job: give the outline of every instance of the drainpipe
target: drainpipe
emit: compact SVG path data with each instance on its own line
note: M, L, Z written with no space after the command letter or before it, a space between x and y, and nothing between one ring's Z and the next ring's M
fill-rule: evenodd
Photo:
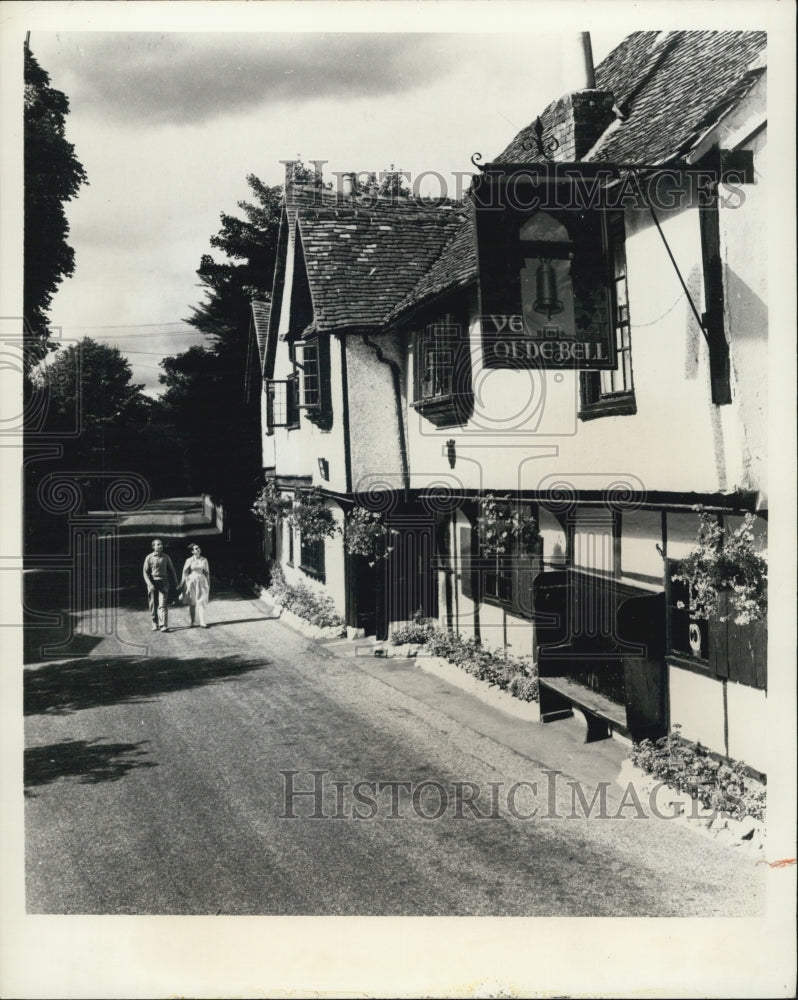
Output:
M404 425L404 416L401 395L401 373L397 362L385 357L379 345L371 342L369 334L361 334L364 345L370 348L374 351L379 362L388 366L391 372L394 392L399 439L403 486L406 498L410 488L407 450Z

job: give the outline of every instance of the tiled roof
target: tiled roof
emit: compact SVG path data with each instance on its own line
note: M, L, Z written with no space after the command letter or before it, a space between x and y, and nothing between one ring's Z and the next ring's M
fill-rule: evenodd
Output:
M753 83L759 70L752 68L765 49L766 35L762 32L636 32L624 40L596 69L596 89L612 91L617 106L623 106L628 115L625 121L614 121L585 158L599 161L656 163L685 153ZM476 277L477 269L473 223L470 213L462 218L456 231L437 260L423 274L412 291L394 310L395 316L443 292L466 285ZM515 137L495 162L529 163L538 158L530 139L534 133L534 121Z
M766 49L765 32L745 32L681 31L677 32L636 32L622 43L596 68L596 88L613 92L617 106L628 105L628 118L607 130L586 158L601 161L658 163L684 155L754 83L762 68L751 68Z
M765 32L716 31L689 31L667 32L634 32L611 52L595 70L596 91L612 93L616 106L626 113L624 120L613 120L585 156L584 160L623 163L660 163L683 156L754 83L762 67L753 67L766 48ZM532 141L534 122L521 130L494 162L523 164L541 159ZM545 126L552 124L547 121L559 102L553 102L539 114Z
M436 208L429 204L400 200L344 203L331 192L298 189L286 202L286 214L290 224L298 219L318 328L381 324L449 290L465 286L476 277L477 267L472 212L464 206L448 205ZM596 90L611 91L616 105L623 110L626 118L613 120L586 155L586 161L658 163L683 156L755 82L761 70L766 41L765 32L680 32L635 32L623 41L596 69ZM534 122L521 131L494 162L523 163L540 159L529 139L533 135ZM558 102L540 113L545 123L546 115Z
M339 329L343 327L382 325L432 265L454 233L463 212L462 206L409 200L384 200L366 199L360 202L299 207L297 213L298 227L313 301L315 327L320 330Z
M408 310L435 297L443 292L466 286L477 277L477 264L473 213L472 209L460 217L456 230L440 255L424 273L410 293L399 303L392 316L397 317Z
M271 306L271 302L257 301L252 301L251 306L252 315L256 336L260 362L261 368L264 362Z

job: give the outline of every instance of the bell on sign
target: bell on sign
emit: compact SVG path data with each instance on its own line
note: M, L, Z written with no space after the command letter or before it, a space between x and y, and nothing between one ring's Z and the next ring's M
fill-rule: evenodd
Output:
M558 293L556 276L550 261L543 259L536 270L536 296L532 307L535 312L542 313L549 319L554 315L563 312L564 307L562 302L558 299Z

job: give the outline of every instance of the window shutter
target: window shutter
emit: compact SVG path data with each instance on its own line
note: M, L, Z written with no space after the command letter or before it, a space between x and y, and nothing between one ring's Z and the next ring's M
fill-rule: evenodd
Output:
M460 566L461 588L463 595L477 602L477 589L474 585L473 547L473 528L469 526L460 526L459 532Z

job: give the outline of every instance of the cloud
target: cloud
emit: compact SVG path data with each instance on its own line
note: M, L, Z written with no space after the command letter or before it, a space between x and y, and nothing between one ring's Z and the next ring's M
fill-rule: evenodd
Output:
M260 105L293 103L313 99L372 97L419 88L449 72L456 60L455 52L440 37L416 34L296 34L155 33L135 32L95 33L77 32L58 35L59 62L69 76L69 94L74 103L103 117L135 123L199 124L222 116L246 112Z

